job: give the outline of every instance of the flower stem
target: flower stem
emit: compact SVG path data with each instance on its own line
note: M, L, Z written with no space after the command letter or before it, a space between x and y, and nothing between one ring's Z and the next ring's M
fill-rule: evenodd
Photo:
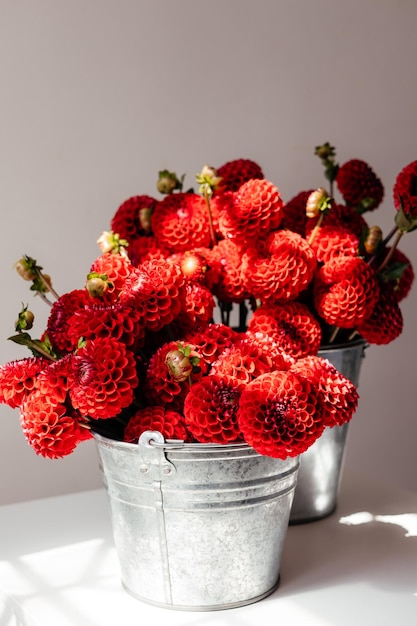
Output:
M210 235L213 247L217 244L216 237L214 232L212 216L211 208L210 203L210 192L207 185L206 186L204 190L204 196L207 208L208 214L209 223Z
M51 307L53 306L53 302L50 301L45 294L39 291L37 293L46 304Z
M385 258L382 262L380 266L378 267L377 272L378 273L384 268L385 268L391 259L397 247L400 240L404 233L404 231L397 230L396 233L396 237L393 244Z
M308 243L310 246L313 242L321 226L322 222L324 218L324 213L321 213L317 222L312 232L308 241Z
M31 349L36 351L37 352L42 356L54 362L57 360L57 359L45 350L38 345L37 344L37 343L30 340L28 340L25 345Z
M333 330L329 339L329 344L333 343L340 329L337 325Z

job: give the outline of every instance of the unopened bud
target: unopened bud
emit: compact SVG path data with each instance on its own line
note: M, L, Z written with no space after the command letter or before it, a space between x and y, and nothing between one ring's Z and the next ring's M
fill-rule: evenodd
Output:
M34 319L34 315L31 311L26 308L28 307L23 307L19 314L18 318L15 324L15 331L25 331L30 330L33 326Z
M217 169L209 165L205 165L202 169L200 173L196 175L196 179L200 186L200 193L204 193L208 191L213 192L221 184L222 178L218 176Z
M165 361L166 365L171 376L174 381L179 382L185 381L191 374L193 368L191 363L189 357L185 355L182 351L178 350L172 350L167 353Z
M20 258L15 264L14 267L18 273L24 280L31 281L36 278L36 274L33 270L30 262L24 258Z
M151 231L151 221L152 209L148 208L140 208L138 214L140 226L145 233L150 233Z
M310 218L317 217L319 214L329 210L331 207L331 198L327 192L324 188L321 187L316 190L310 193L306 203L306 215Z
M179 180L176 174L167 170L159 171L159 177L157 183L157 189L161 194L170 195L173 191L182 189L182 180Z
M92 273L87 276L86 288L88 292L91 297L95 297L102 298L107 291L109 287L109 283L106 275L99 275L96 273Z
M127 240L121 239L119 234L115 233L112 231L103 231L97 241L98 246L103 254L111 252L111 253L120 254L124 256L128 256L125 249L128 245Z
M375 254L382 240L383 234L382 229L378 226L373 226L369 228L368 233L364 242L364 248L368 254Z

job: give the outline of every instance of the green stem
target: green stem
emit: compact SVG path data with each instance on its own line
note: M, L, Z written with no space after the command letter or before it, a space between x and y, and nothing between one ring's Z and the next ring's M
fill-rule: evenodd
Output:
M34 342L30 340L28 341L27 341L25 345L39 353L39 355L40 355L54 362L58 361L57 360L56 358L51 355L51 354L44 350L40 347Z
M213 247L217 243L216 239L213 226L213 223L211 210L209 192L208 185L206 185L204 192L204 196L207 208L209 221L210 235Z

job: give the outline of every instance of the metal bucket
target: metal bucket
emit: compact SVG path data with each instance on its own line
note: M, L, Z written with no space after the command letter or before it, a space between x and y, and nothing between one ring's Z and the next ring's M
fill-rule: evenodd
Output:
M339 487L343 466L348 430L348 424L326 428L322 436L305 452L300 457L300 465L295 493L290 518L290 524L304 523L318 520L330 515L336 510ZM366 344L362 339L342 346L338 346L321 349L318 354L332 363L337 370L358 386L360 370L365 350Z
M246 444L186 444L176 441L165 441L159 432L148 431L141 436L138 444L127 444L95 435L104 482L108 492L112 515L114 537L121 568L122 585L131 595L150 604L173 609L204 611L234 608L255 602L272 593L279 584L281 555L287 531L299 464L298 456L284 461L260 455Z

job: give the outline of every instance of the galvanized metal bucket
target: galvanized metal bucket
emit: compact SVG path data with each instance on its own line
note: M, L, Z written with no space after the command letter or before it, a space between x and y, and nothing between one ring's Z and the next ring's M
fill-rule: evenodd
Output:
M319 520L332 514L336 508L346 446L348 430L348 424L326 429L321 437L304 453L300 457L300 465L295 493L290 518L290 524L304 523ZM327 359L335 366L337 370L358 386L361 365L365 352L366 343L361 339L349 344L321 349L318 354L322 357Z
M284 461L260 455L246 444L186 444L176 441L165 441L160 432L148 431L141 436L138 444L127 444L95 435L104 482L108 492L112 515L114 537L121 568L122 584L127 591L140 600L166 608L199 611L226 609L253 603L272 593L279 584L281 556L287 531L299 464L298 456Z

